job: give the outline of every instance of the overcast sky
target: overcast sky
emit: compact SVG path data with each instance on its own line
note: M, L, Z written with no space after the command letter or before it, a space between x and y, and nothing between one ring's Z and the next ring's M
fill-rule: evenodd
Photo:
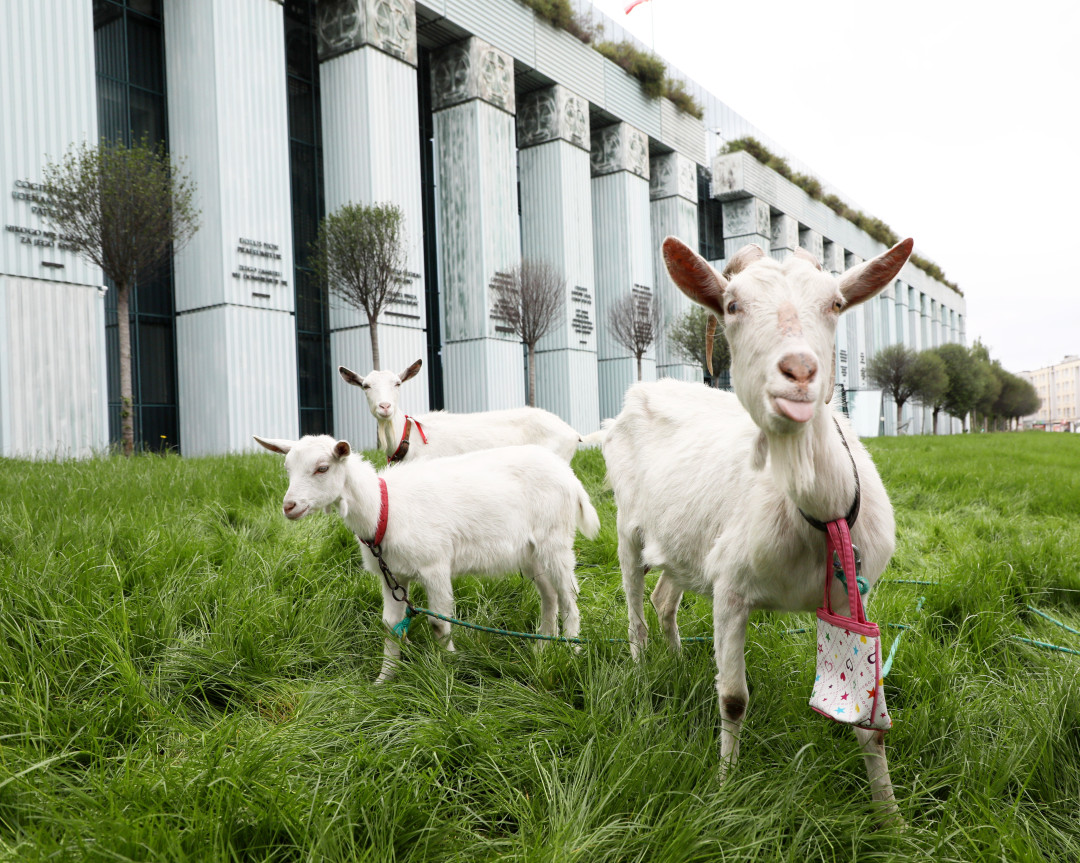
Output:
M1080 349L1080 3L1045 0L1015 4L983 4L912 0L902 5L857 2L649 0L626 15L624 0L593 0L595 5L778 142L851 201L916 242L916 250L939 265L966 295L968 344L980 338L1007 369L1015 372L1044 367Z

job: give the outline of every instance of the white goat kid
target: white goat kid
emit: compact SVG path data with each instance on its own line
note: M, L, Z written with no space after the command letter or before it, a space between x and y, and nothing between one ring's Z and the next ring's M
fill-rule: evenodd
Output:
M835 330L840 312L874 296L892 281L912 251L911 239L834 279L803 250L782 264L772 260L756 245L742 248L722 275L678 239L669 236L662 247L671 278L688 296L722 319L731 351L735 395L694 384L665 380L631 387L618 417L606 423L603 450L617 507L618 551L628 605L629 636L635 658L647 639L643 610L644 572L653 566L664 570L651 597L670 647L680 647L676 614L684 590L712 596L717 688L721 712L721 759L724 772L737 760L739 731L748 700L744 658L747 618L753 609L815 610L822 598L827 536L810 525L800 511L823 522L850 515L856 493L853 459L861 482L861 508L851 535L862 556L862 573L872 586L895 550L892 506L870 458L848 423L826 404L831 396ZM881 732L855 730L864 754L874 800L883 802L890 815L897 812ZM832 586L833 607L847 608L847 595L838 579Z
M430 609L446 616L455 616L451 580L462 573L496 576L519 570L534 582L541 597L541 635L558 635L558 615L562 616L563 636L576 637L580 630L573 545L576 528L592 539L600 529L599 519L586 491L569 466L549 451L535 445L507 447L441 459L430 464L394 466L379 473L359 454L353 454L349 443L324 435L303 437L299 442L254 437L263 447L286 456L285 463L290 482L283 503L283 514L294 520L318 510L336 508L357 538L375 539L381 520L385 530L379 545L384 560L397 582L407 589L414 583L423 584ZM384 623L391 629L403 620L406 610L381 577ZM387 637L379 681L391 678L400 654L399 640ZM454 650L449 623L431 618L434 631L447 649ZM381 572L375 554L362 544L364 567L373 574ZM388 505L383 511L380 480L385 482Z
M579 434L559 417L543 409L528 407L464 414L435 411L416 418L406 415L399 406L400 386L419 372L423 361L417 360L399 375L387 370L376 370L363 377L343 366L339 366L339 373L345 381L363 389L371 411L378 424L378 445L392 461L413 461L512 445L536 444L552 450L569 464L581 440Z

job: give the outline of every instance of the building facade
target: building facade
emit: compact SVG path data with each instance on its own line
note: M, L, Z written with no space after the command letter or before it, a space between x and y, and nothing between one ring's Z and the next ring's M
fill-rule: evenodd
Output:
M1049 431L1080 432L1080 404L1077 399L1080 392L1080 356L1068 355L1059 363L1033 371L1020 372L1020 376L1028 380L1035 388L1041 403L1039 410L1034 414L1023 419L1024 427L1039 428Z
M336 375L338 364L366 373L372 366L366 317L320 288L308 263L320 218L346 203L394 202L404 213L409 256L393 301L378 322L383 366L399 369L422 357L426 370L402 391L405 409L487 410L524 404L526 369L523 348L499 313L499 287L523 256L553 263L567 279L562 320L537 347L537 401L586 434L619 410L624 391L637 377L635 358L610 334L608 310L623 297L658 298L667 322L689 308L662 268L659 241L673 233L700 250L719 268L740 245L755 241L780 260L802 245L835 273L884 251L882 245L746 153L716 153L716 130L746 135L745 122L709 94L704 122L644 93L638 81L574 36L550 25L514 0L9 0L0 34L0 176L6 185L0 240L0 457L66 457L101 452L120 437L115 304L103 276L48 230L40 181L44 165L81 141L147 139L164 144L198 184L203 227L169 267L136 287L132 311L136 436L142 447L176 447L189 456L251 449L253 432L281 438L324 431L370 446L375 430L364 399ZM866 361L879 348L898 341L918 349L964 339L964 297L909 263L889 291L841 319L836 360L851 416L861 434L894 433L895 413L865 381ZM701 380L701 370L679 357L662 332L643 360L643 376ZM929 431L929 415L906 407L908 430Z

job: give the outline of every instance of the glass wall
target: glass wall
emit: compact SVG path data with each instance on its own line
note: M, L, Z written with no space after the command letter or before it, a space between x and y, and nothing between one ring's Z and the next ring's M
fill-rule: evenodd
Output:
M331 384L329 309L327 292L317 281L309 265L310 247L316 238L319 223L324 214L323 177L317 46L314 28L316 4L311 0L287 0L284 6L291 175L291 185L299 408L301 434L331 434L333 427Z
M698 165L697 170L698 200L699 252L708 262L724 259L724 245L722 211L722 203L711 196L711 172Z
M160 0L93 0L99 135L106 140L128 144L145 138L149 143L167 145L164 45ZM180 447L176 381L175 314L171 262L160 272L143 276L130 294L134 430L137 448L157 450ZM121 434L121 416L116 296L110 281L106 301L106 331L110 442L119 443Z
M421 167L424 267L425 279L425 303L427 327L427 369L429 389L429 408L442 410L445 406L441 357L441 323L438 273L439 269L436 224L436 202L434 146L434 129L431 93L430 50L420 46L418 50L418 95Z

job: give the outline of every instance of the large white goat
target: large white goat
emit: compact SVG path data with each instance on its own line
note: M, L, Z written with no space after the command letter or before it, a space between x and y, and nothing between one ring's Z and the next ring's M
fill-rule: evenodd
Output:
M630 642L636 658L648 634L643 612L644 573L648 567L664 569L651 597L669 645L680 647L676 614L684 590L712 596L717 688L721 713L721 759L724 772L737 760L739 733L748 700L744 658L747 619L752 610L813 611L822 601L827 538L799 512L823 522L851 515L857 487L853 459L861 486L861 505L851 535L862 556L862 574L872 586L894 551L894 519L888 496L869 456L847 421L828 405L832 390L835 330L840 312L874 296L891 282L911 253L911 239L837 277L826 274L804 250L780 264L754 245L740 249L722 275L678 239L669 236L662 245L672 280L689 296L721 319L730 345L734 395L696 384L667 380L636 385L627 392L622 413L606 423L603 451L617 507L618 552L628 606ZM892 814L897 813L881 732L856 729L874 797ZM833 607L847 609L847 593L837 579L832 586Z
M537 444L553 451L569 464L582 438L575 430L555 414L539 408L527 407L472 413L453 413L435 411L416 417L407 416L399 406L400 386L419 372L423 360L417 360L399 375L387 370L374 370L364 377L341 365L338 369L343 380L362 389L378 425L378 445L392 461L413 461L513 445Z
M463 574L496 576L519 570L534 582L541 597L541 635L558 635L557 617L561 614L563 636L577 637L580 629L573 546L575 527L590 539L599 532L599 519L588 495L569 465L547 450L534 445L507 447L444 458L430 464L392 466L378 473L360 454L353 454L349 443L324 435L303 437L299 442L254 437L265 448L284 455L290 483L283 502L283 513L294 521L313 511L336 508L356 537L374 541L397 582L407 589L414 582L423 584L430 609L446 616L455 615L451 579ZM391 629L404 619L406 607L381 577L384 623ZM380 681L391 677L401 649L398 639L386 638ZM449 623L432 617L432 627L447 649L454 650ZM360 546L367 571L380 573L377 558L366 545Z

